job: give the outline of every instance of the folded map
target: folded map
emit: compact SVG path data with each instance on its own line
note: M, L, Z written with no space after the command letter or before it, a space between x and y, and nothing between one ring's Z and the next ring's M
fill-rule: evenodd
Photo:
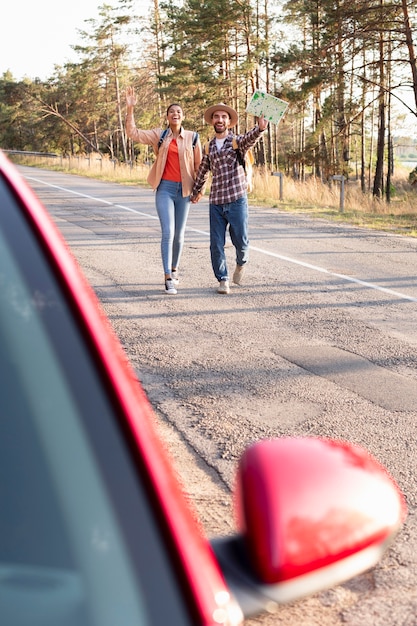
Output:
M251 114L257 117L263 116L270 122L277 124L279 123L288 106L288 103L267 93L257 90L254 93L247 107L246 111Z

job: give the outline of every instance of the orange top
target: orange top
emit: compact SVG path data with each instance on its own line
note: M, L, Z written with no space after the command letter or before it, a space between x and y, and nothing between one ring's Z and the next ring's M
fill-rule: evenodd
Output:
M172 139L169 145L167 158L165 166L162 177L162 179L167 180L174 182L180 183L182 181L181 176L179 157L178 151L178 147L176 139Z

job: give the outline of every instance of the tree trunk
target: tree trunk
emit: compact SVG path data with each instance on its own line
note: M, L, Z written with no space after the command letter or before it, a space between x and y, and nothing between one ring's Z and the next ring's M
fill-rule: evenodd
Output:
M382 198L383 194L383 171L385 144L385 87L384 58L384 33L380 31L379 38L379 83L380 87L379 90L378 125L377 156L373 188L373 194L375 197ZM381 0L381 6L383 1Z
M402 0L402 8L404 20L404 25L406 40L406 44L408 49L410 66L411 66L412 78L413 89L415 101L416 109L415 113L417 117L417 63L416 56L414 48L411 25L408 11L407 0Z

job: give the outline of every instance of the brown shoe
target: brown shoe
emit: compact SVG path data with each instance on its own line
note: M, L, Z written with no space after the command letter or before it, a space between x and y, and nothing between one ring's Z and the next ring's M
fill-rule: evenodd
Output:
M217 290L217 293L222 294L229 294L230 292L229 281L227 280L222 280L219 282L219 286Z
M236 265L235 271L234 271L232 279L234 284L240 285L242 284L242 280L246 269L245 265L240 266Z

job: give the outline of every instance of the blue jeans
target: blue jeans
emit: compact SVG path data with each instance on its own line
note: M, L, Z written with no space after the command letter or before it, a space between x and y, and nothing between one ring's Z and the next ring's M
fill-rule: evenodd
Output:
M237 265L243 265L248 261L249 251L248 228L248 211L247 196L245 195L233 202L222 205L209 204L210 218L210 249L213 271L218 281L229 279L225 251L226 231L228 224L231 239L236 251L236 261Z
M182 197L182 184L162 179L156 191L156 207L161 227L162 234L161 243L161 253L163 266L165 274L170 275L172 269L177 269L179 264L184 242L186 223L190 206L190 196Z

